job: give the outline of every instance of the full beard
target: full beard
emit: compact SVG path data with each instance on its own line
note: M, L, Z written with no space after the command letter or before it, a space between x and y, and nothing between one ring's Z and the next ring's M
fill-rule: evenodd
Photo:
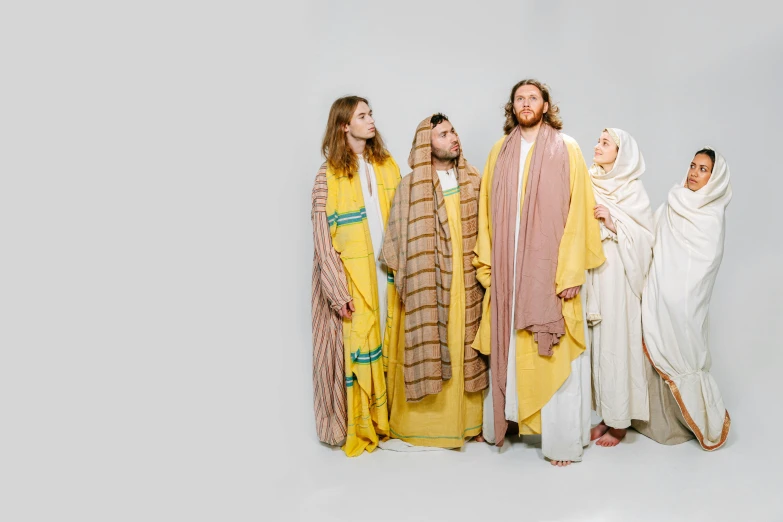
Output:
M518 122L522 128L530 128L534 127L538 125L542 122L544 114L542 110L541 112L535 112L531 115L527 115L520 113L517 116Z
M432 156L438 160L443 162L456 160L459 156L459 151L455 152L449 151L451 150L440 149L433 147L432 150Z

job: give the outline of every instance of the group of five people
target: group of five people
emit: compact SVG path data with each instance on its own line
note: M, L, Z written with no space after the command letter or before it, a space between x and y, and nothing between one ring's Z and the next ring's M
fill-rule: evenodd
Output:
M696 437L703 448L714 450L724 444L731 423L710 370L707 330L708 306L723 250L725 209L731 197L728 166L720 154L708 147L697 152L685 177L654 215L641 180L646 165L635 139L622 129L603 129L589 170L576 141L562 132L562 121L547 86L531 78L515 84L505 107L504 136L493 145L482 174L465 160L457 130L443 113L429 116L417 125L408 161L411 172L403 178L376 128L368 100L354 96L340 98L332 105L321 150L326 160L317 174L312 196L314 251L312 307L314 403L318 438L355 456L379 446L459 448L470 438L502 446L507 433L540 434L543 454L555 466L582 460L583 450L593 439L601 446L616 446L630 426L660 443L675 444ZM604 420L591 429L591 409Z

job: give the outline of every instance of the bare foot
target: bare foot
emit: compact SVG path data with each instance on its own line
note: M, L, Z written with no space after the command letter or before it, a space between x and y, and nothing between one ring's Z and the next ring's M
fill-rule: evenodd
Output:
M550 463L554 466L560 467L564 467L569 465L573 462L571 461L561 461L551 460Z
M625 437L627 430L623 429L610 428L608 431L597 440L596 444L600 446L607 447L611 447L615 446Z
M486 442L486 441L482 435L483 434L480 434L474 437L474 441L479 442Z
M610 428L602 421L601 423L591 429L590 436L590 440L593 441L603 436Z

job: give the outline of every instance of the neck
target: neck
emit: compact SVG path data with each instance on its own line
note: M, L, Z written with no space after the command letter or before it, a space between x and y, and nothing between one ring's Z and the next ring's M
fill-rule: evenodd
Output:
M454 167L454 160L445 161L432 157L432 165L436 170L443 171L447 171Z
M523 139L528 142L534 142L536 139L540 129L543 123L543 119L541 122L532 127L521 127L521 132Z
M361 156L364 152L366 145L366 140L362 139L355 138L350 134L346 134L347 141L349 146L354 153Z
M610 164L597 164L605 171L603 172L608 173L613 169L614 163L614 162Z

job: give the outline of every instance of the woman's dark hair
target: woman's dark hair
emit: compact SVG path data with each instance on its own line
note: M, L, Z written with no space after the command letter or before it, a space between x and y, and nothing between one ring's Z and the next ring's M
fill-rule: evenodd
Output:
M701 154L707 155L711 160L714 167L715 161L715 154L713 150L706 148L704 148L696 152L694 156Z

